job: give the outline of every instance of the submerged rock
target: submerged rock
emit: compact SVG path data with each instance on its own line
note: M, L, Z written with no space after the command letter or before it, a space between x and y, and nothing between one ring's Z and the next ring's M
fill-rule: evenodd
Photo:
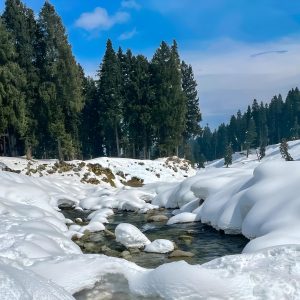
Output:
M173 251L172 253L170 253L168 257L170 258L183 257L193 257L194 255L193 253L186 251L178 250Z
M178 239L183 241L187 243L191 243L193 239L193 237L188 235L180 235L178 238Z
M107 238L115 238L115 234L112 232L106 229L104 231L104 236Z
M131 253L128 251L126 250L121 253L121 257L125 259L128 259L132 258Z
M152 215L148 217L147 220L149 222L164 222L168 221L168 217L164 215Z

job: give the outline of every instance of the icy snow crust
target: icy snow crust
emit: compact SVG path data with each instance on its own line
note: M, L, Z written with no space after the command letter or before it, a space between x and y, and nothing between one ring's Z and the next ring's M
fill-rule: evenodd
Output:
M222 160L213 162L195 176L178 183L153 183L137 189L123 188L114 189L103 186L91 186L75 181L70 178L48 177L36 178L0 171L0 299L8 300L15 299L73 299L71 295L85 288L90 288L108 274L120 274L126 278L131 292L138 295L160 297L167 299L300 299L300 202L298 190L300 179L300 161L286 162L280 159L277 145L267 148L267 156L259 164L254 154L247 159L242 155L236 154L233 166L228 169L223 167ZM182 261L163 265L153 270L144 269L126 260L99 255L84 255L76 244L69 238L74 235L80 237L85 230L104 230L108 217L113 213L112 208L133 210L143 212L159 206L175 208L173 221L201 221L231 233L242 233L251 239L245 248L243 254L223 257L202 265L190 265ZM66 226L70 221L65 219L57 207L63 203L71 204L77 209L89 208L95 210L89 216L90 224L85 227L76 225ZM300 141L290 142L291 154L296 160L300 159ZM158 249L169 244L165 241L156 240L152 243L148 242L146 248ZM202 205L200 199L206 200Z

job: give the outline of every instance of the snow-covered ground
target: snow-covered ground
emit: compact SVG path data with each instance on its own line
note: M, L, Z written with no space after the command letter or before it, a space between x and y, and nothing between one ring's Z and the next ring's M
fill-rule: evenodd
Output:
M84 161L75 160L61 164L56 160L33 160L29 161L21 157L0 157L0 170L6 167L18 173L24 174L35 177L67 178L74 182L78 182L94 184L104 184L102 185L121 187L125 185L133 186L156 182L173 182L180 181L189 176L195 175L195 169L193 169L189 161L175 157L152 160L143 160L119 158L111 158L105 157Z
M300 299L300 198L299 193L300 167L300 141L290 142L290 152L296 161L287 163L281 159L277 145L268 147L266 157L259 163L254 152L248 159L243 154L235 154L233 166L224 169L222 159L208 164L205 170L200 170L196 175L179 182L184 176L193 175L192 169L189 174L172 171L179 177L170 175L170 168L161 169L160 178L155 175L151 178L143 175L148 166L133 163L132 168L146 168L135 173L127 170L130 160L120 159L115 161L123 161L122 167L114 167L113 173L126 172L132 177L137 176L150 184L134 189L122 184L117 189L104 184L96 185L86 184L74 179L79 176L66 176L67 172L46 175L47 170L41 170L43 177L36 177L38 170L33 177L0 170L0 299L72 299L71 295L94 284L110 274L125 276L131 291L137 295L159 297L167 299ZM174 208L175 217L170 219L169 223L192 221L201 221L230 233L241 233L251 239L242 254L223 257L202 265L190 265L182 261L163 265L153 270L145 269L125 260L101 255L85 255L70 238L75 235L79 238L85 230L103 230L113 208L132 210L143 212L159 206ZM96 210L89 216L90 222L86 227L74 224L67 228L71 221L65 219L57 207L63 203L72 205L77 209L89 209ZM1 162L11 169L17 169L20 159L0 158ZM156 249L167 245L168 241L152 242ZM21 173L26 173L27 164L25 160L20 167ZM120 234L125 244L127 226ZM105 168L104 158L96 160Z

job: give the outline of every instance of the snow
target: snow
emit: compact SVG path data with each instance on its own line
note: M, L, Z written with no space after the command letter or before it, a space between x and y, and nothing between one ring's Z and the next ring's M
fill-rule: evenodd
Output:
M113 275L111 279L112 285L120 275L124 276L128 282L128 286L132 293L142 296L160 297L166 299L296 299L300 298L300 246L287 246L266 249L262 251L249 254L226 256L202 265L190 265L182 261L162 265L152 270L139 267L133 263L117 258L107 257L103 255L70 255L63 257L55 257L51 259L39 260L30 266L30 270L50 280L56 284L62 286L70 293L74 293L86 288L91 288L95 283L109 274Z
M174 245L171 241L164 239L159 239L155 240L146 246L144 250L145 252L160 253L166 253L170 252L174 250Z
M188 161L176 157L170 158L162 158L155 160L143 160L123 158L119 158L103 157L84 161L76 160L67 162L65 166L60 166L56 160L33 160L29 161L21 157L0 157L0 170L6 167L22 174L28 174L33 177L50 177L55 179L64 177L75 182L82 182L87 183L91 179L96 179L100 182L102 186L111 187L111 182L115 186L122 187L134 177L141 179L145 184L156 182L177 182L182 180L186 177L193 176L196 172ZM89 165L99 166L103 169L97 173L92 170ZM112 176L108 176L104 169L109 169Z
M0 290L1 300L20 300L18 299L27 300L37 299L42 300L46 299L61 300L69 300L74 299L71 295L58 285L38 275L34 272L25 269L11 262L0 260Z
M300 299L300 204L299 197L300 167L300 141L289 142L291 148L290 152L296 161L288 162L281 160L278 145L268 146L265 158L259 163L254 152L247 159L243 154L235 153L233 165L229 168L224 168L222 159L208 164L205 170L199 170L197 174L180 182L185 176L183 171L178 177L170 175L176 173L172 167L162 168L167 159L157 161L151 166L161 168L161 178L168 180L173 177L172 182L165 183L156 176L152 183L135 189L120 185L116 189L104 184L96 185L80 183L80 177L67 176L68 172L45 175L46 171L41 171L44 176L38 177L0 171L0 299L72 299L71 295L85 288L90 288L106 276L123 276L128 284L128 289L136 295L158 297L169 299ZM156 207L176 208L176 215L169 219L168 223L200 220L227 233L241 233L250 239L242 254L222 257L201 265L190 265L182 261L162 265L155 269L145 269L125 260L101 255L85 255L70 238L75 235L80 237L85 230L103 230L114 209L132 210L141 213ZM171 248L171 240L156 240L152 242L137 228L130 224L122 223L116 229L116 238L127 247L145 247L145 251L161 252ZM95 210L88 215L89 224L82 226L66 220L57 206L62 204L73 205L77 210L88 209ZM115 173L126 165L142 174L146 183L152 180L146 169L150 166L150 162L144 165L121 159L108 159L107 166L104 159L94 160L107 168L109 162ZM19 158L1 158L0 162L11 168L19 168L22 174L27 163ZM35 162L37 166L47 162ZM115 183L121 183L118 177Z
M197 215L193 213L185 212L181 213L180 213L172 217L168 220L167 225L170 225L178 223L184 223L195 222L197 217Z
M131 224L127 223L122 223L117 226L115 230L116 240L128 248L141 248L151 243L150 241L138 228Z

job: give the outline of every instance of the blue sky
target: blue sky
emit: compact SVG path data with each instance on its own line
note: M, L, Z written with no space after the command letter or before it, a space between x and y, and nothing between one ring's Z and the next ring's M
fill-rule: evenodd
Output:
M192 64L199 87L200 105L204 119L203 123L207 122L212 126L216 126L219 122L228 120L231 114L236 112L239 108L244 109L255 97L259 100L267 101L276 93L285 94L288 89L300 84L300 1L295 0L156 0L53 0L51 1L63 19L76 57L83 66L87 74L94 75L101 61L107 38L111 38L115 47L130 48L136 53L142 53L150 58L162 39L171 42L174 38L178 42L181 55L187 62ZM44 1L40 0L25 0L24 2L38 13ZM3 10L5 0L0 0L0 9Z

